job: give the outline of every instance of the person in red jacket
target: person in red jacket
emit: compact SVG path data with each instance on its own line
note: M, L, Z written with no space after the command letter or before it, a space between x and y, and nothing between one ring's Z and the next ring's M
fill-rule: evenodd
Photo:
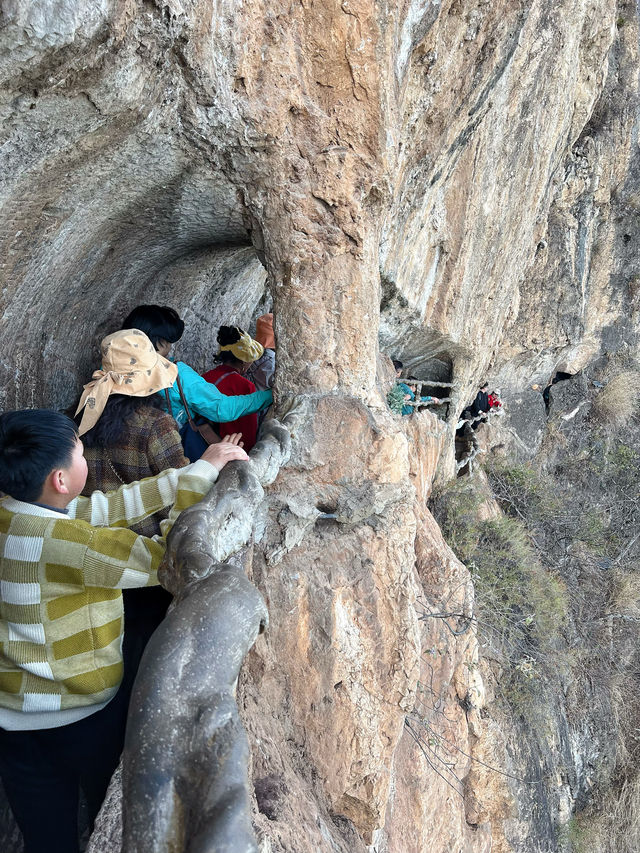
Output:
M256 392L256 386L243 375L249 365L262 356L264 349L261 344L251 338L248 334L238 327L232 326L220 326L217 337L220 350L217 356L218 366L204 374L203 378L208 382L215 385L226 396L239 396ZM251 413L243 416L232 422L214 425L222 438L231 434L241 432L245 451L250 451L256 442L258 423L257 413Z
M491 409L498 408L502 408L502 403L499 398L500 398L500 391L496 389L490 392L488 398L488 402Z

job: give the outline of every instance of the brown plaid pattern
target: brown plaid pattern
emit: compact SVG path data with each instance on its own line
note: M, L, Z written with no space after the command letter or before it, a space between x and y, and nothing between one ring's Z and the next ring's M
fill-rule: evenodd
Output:
M158 409L148 408L136 412L127 425L127 443L101 448L85 448L84 454L88 464L88 476L83 495L89 495L95 490L110 491L118 489L122 484L131 483L160 473L169 468L182 468L189 464L189 460L185 457L175 420L168 414ZM149 537L160 533L160 521L168 516L168 510L164 510L131 527L134 532Z

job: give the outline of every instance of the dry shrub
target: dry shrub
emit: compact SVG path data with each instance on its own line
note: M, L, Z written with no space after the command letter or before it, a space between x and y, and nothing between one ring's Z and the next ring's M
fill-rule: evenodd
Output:
M640 849L640 774L638 770L638 759L640 755L640 709L638 701L637 663L631 663L614 673L611 684L612 711L618 733L614 766L601 780L586 812L577 816L576 825L580 828L579 842L572 845L572 853L638 853Z
M621 843L627 847L618 846L617 853L621 853L625 850L637 852L640 848L640 776L637 775L631 779L624 782L620 796L614 804L612 824L623 829Z
M640 849L640 776L636 775L631 778L625 779L619 788L611 790L603 800L601 814L593 815L580 821L581 825L580 840L572 845L573 853L637 853Z
M610 611L635 620L640 620L640 575L636 572L632 571L616 570L613 575L609 606Z
M614 672L611 688L613 714L615 719L618 736L616 747L616 764L617 776L621 779L635 778L637 774L637 763L640 752L640 711L637 700L638 692L638 684L635 675L627 671ZM640 800L637 807L640 809Z
M640 849L640 775L632 771L606 790L594 809L593 805L585 812L574 815L560 831L560 846L563 851L574 853L637 853Z
M594 401L594 409L600 419L606 423L617 426L623 426L629 422L640 406L640 372L636 370L626 370L615 375L607 384L596 397Z

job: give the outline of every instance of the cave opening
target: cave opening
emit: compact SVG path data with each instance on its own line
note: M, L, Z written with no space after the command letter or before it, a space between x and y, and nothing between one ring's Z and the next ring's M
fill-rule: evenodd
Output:
M564 371L558 370L544 389L543 392L543 398L547 415L549 414L551 406L551 397L550 393L553 386L554 385L560 382L566 381L572 378L573 374Z
M445 420L449 418L454 388L453 378L454 368L454 360L447 352L440 352L432 356L429 344L423 346L423 350L415 349L421 345L414 337L413 345L399 344L393 349L386 350L392 359L401 361L403 365L401 380L414 390L417 395L422 398L432 397L437 399L439 403L432 402L428 404L432 412Z
M405 363L405 371L410 379L414 379L422 383L422 395L429 395L449 402L453 380L454 363L452 358L446 353L440 353L436 356L422 359L410 356Z
M219 177L187 170L173 181L166 181L163 174L139 174L136 183L122 170L100 185L101 168L94 164L95 177L75 174L68 191L52 180L38 189L41 209L24 227L28 248L19 258L8 253L2 296L0 408L4 411L23 408L75 409L83 385L101 363L99 345L102 338L120 328L124 319L137 304L171 305L185 321L185 332L172 353L200 373L211 368L218 350L216 338L219 325L238 325L252 333L256 317L272 308L266 273L248 233L236 191ZM0 813L3 819L2 850L20 850L15 823L8 817L6 799L0 786ZM122 187L117 197L112 190L117 183ZM55 202L46 193L59 194Z
M114 195L114 180L99 186L100 164L94 164L95 178L79 174L67 189L57 186L57 201L42 199L41 219L32 221L28 261L12 269L2 296L2 324L0 328L4 357L0 365L0 407L5 410L26 407L70 408L78 399L82 386L99 365L99 343L104 336L120 328L125 317L137 304L158 304L173 307L185 321L185 331L173 354L201 373L211 368L217 349L216 335L220 325L238 325L250 332L257 316L272 309L266 273L247 231L244 208L234 187L221 175L190 167L174 167L171 179L149 161L134 183L124 167L119 176L121 192Z
M267 273L251 245L235 246L203 247L184 255L171 263L149 279L137 300L150 303L170 305L178 312L185 322L184 334L174 347L174 357L186 362L201 374L210 368L218 349L216 335L220 325L236 325L249 332L254 329L256 317L271 310L271 299L267 286Z
M416 310L411 307L394 282L381 273L381 291L379 341L380 350L403 363L403 376L424 382L423 393L438 397L449 396L453 380L457 347L447 338L435 329L427 326ZM429 381L435 384L429 386Z

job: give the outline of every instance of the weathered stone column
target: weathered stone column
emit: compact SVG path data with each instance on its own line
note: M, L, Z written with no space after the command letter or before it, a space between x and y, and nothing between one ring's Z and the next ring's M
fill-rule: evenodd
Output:
M270 274L278 345L277 391L281 394L343 392L367 400L374 387L380 302L378 248L382 196L385 192L381 175L384 150L384 77L375 59L389 33L378 25L379 5L374 0L330 1L321 3L270 3L261 39L256 39L254 19L242 19L237 37L236 98L248 126L259 129L264 145L257 158L254 150L235 152L233 161L251 221L254 241L265 259Z
M271 751L271 720L286 719L287 737L305 743L305 756L322 792L322 807L370 842L383 821L390 781L389 766L415 691L419 642L415 607L413 491L408 481L408 445L400 424L387 410L376 387L380 293L378 242L383 203L389 192L382 174L386 148L385 115L388 80L376 60L394 31L381 4L370 0L306 2L256 4L251 16L240 18L233 33L234 81L233 102L248 130L230 159L256 247L267 266L273 299L277 343L276 410L295 394L305 397L304 416L293 437L291 460L268 499L268 513L252 558L257 585L279 614L246 670L241 702L268 706L268 714L251 720L249 734L256 776L290 772L288 752ZM273 682L288 685L288 698L268 695ZM303 849L322 849L321 835L309 835ZM305 791L282 808L299 809L308 795Z

